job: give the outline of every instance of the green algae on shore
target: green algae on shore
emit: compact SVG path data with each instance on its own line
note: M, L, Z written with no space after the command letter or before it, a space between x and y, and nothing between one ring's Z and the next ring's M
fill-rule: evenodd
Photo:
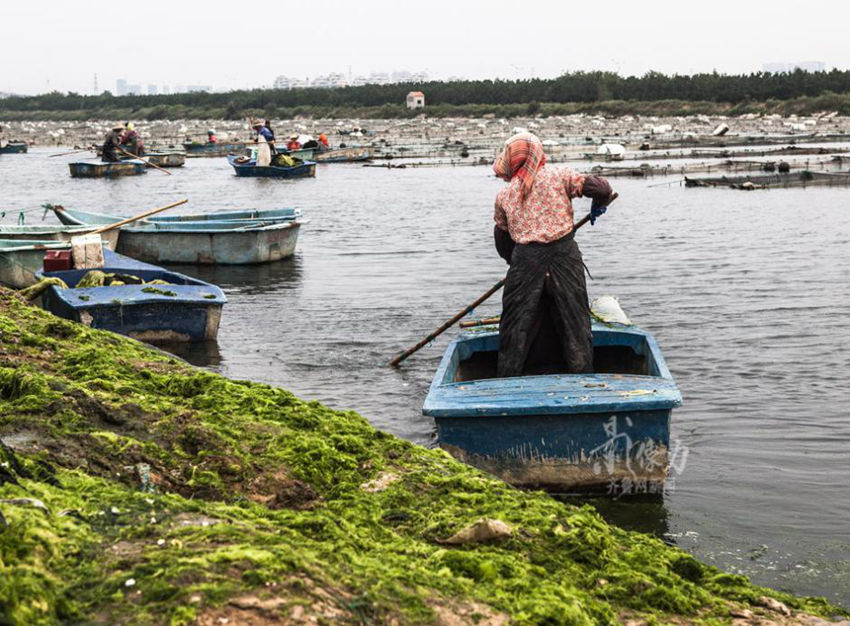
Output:
M73 622L124 624L212 624L225 617L235 623L259 616L271 622L316 617L320 622L589 624L728 623L733 609L763 611L782 624L782 615L756 606L763 595L774 598L797 611L826 616L845 613L820 599L797 598L751 585L744 577L725 574L650 536L627 532L606 524L592 508L562 504L543 494L520 492L435 450L428 450L375 430L359 415L300 400L287 391L199 371L133 340L59 320L5 291L0 292L0 542L0 623L22 624ZM457 545L445 540L480 520L497 520L511 530L497 540Z

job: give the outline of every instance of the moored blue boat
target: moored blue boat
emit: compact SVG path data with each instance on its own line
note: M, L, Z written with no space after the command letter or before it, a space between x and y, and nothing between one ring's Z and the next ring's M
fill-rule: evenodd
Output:
M157 215L135 222L141 224L151 222L177 224L186 222L239 221L245 222L250 221L259 222L286 221L300 218L302 214L299 209L289 207L285 208L261 210L257 209L251 209L205 213L170 215ZM60 205L45 205L53 210L58 219L65 225L100 225L116 223L126 217L66 208Z
M252 264L269 262L284 259L294 254L301 225L306 222L295 209L281 209L286 215L295 214L296 218L215 220L179 221L153 221L129 224L113 232L120 233L116 251L131 257L153 263L220 264ZM111 217L97 214L75 213L53 205L53 210L62 221L80 221L84 219L96 219L101 220ZM93 228L105 222L98 222L84 226L65 226L65 228Z
M147 166L144 161L136 159L128 159L115 162L105 162L94 159L80 161L68 163L71 176L77 178L113 178L123 176L145 174Z
M25 142L10 142L0 148L0 154L26 153L28 150L28 144Z
M426 398L422 412L436 420L439 445L454 456L518 486L544 489L564 493L599 493L608 494L661 493L666 478L672 409L683 401L652 334L632 326L594 321L592 327L594 347L594 374L567 374L553 361L522 377L496 378L496 364L499 346L498 327L492 326L462 332L447 348Z
M215 340L218 331L222 307L227 300L219 288L206 282L160 268L137 263L119 263L99 269L105 273L131 275L145 281L162 280L169 284L132 284L75 288L77 284L90 270L74 270L43 272L40 276L61 278L68 286L67 290L53 284L42 295L42 306L57 316L79 322L93 328L111 331L152 343L164 343Z
M238 162L238 157L230 155L227 158L229 163L234 169L237 176L242 177L262 177L285 178L294 178L315 177L316 162L308 161L291 167L267 166L257 166L255 162L250 160L243 163Z

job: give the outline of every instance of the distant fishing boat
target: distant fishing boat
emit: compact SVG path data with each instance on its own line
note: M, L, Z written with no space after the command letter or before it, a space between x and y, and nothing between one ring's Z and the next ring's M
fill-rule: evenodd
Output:
M354 147L350 147L334 149L323 151L315 151L314 160L320 163L361 162L371 160L374 155L374 148L370 146L358 146Z
M141 155L143 159L154 165L167 168L174 167L182 167L185 163L187 155L184 151L151 151Z
M500 335L497 326L486 326L462 332L447 348L426 398L422 413L435 418L439 445L454 456L518 486L547 489L559 492L622 493L628 487L639 485L648 493L660 493L666 476L672 409L682 404L681 395L667 367L657 343L650 333L626 324L593 321L594 374L565 374L556 361L535 369L529 375L507 378L495 377Z
M130 159L113 162L105 162L98 160L92 159L88 160L73 162L69 163L70 175L75 178L113 178L122 176L137 175L146 173L147 167L144 161L136 159Z
M0 225L0 239L7 240L45 240L61 242L69 242L73 236L88 234L98 226L40 225ZM99 234L110 250L115 250L118 242L120 231L116 229Z
M28 144L25 142L9 142L4 146L0 147L0 154L26 153L28 150Z
M226 156L231 153L242 152L245 150L247 144L243 142L221 143L223 142L211 143L210 142L204 143L193 142L182 144L188 158L204 157L219 157Z
M164 281L169 284L128 284L75 288L81 279L91 270L83 269L43 272L38 276L61 278L68 286L67 290L53 284L42 294L42 306L53 314L98 329L111 331L152 343L185 342L214 340L217 336L223 306L226 302L226 297L219 287L194 278L128 259L98 269L103 272L119 274L128 281L138 278L147 283L153 280ZM115 263L116 257L111 256L110 261Z
M250 160L241 163L238 157L230 155L227 158L229 163L234 169L237 176L242 177L263 177L286 178L294 178L315 177L316 162L309 161L290 167L270 166L257 166L255 162Z
M263 210L251 209L205 213L171 215L167 216L158 215L137 221L135 224L142 224L151 222L162 223L204 222L219 221L244 221L264 222L293 220L299 218L303 215L299 209L291 208L281 208ZM59 220L65 225L102 225L116 223L126 218L119 216L64 208L60 205L47 205L52 209Z

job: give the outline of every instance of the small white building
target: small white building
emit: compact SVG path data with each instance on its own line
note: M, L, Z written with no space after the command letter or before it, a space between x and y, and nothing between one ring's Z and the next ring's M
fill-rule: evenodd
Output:
M419 91L412 91L407 94L406 99L406 105L408 109L425 108L425 97L423 92Z

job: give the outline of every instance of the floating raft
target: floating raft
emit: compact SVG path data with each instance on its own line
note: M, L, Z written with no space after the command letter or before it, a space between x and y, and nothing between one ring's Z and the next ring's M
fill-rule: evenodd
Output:
M623 493L636 484L640 493L661 493L666 476L672 409L682 404L682 397L651 334L630 325L593 321L594 374L567 374L555 363L526 376L496 378L499 332L495 325L464 331L449 345L438 368L423 407L423 413L435 419L439 445L457 458L518 486L545 489L562 493Z
M285 178L302 178L315 176L316 162L309 161L290 167L270 166L258 166L252 161L244 163L238 163L235 156L229 155L227 158L229 163L234 169L237 176L242 177L262 177Z
M816 172L805 170L800 172L744 176L726 176L705 178L685 177L685 187L723 187L745 190L815 186L850 185L850 172Z
M144 161L137 159L129 159L116 162L106 162L91 159L93 160L78 161L69 163L70 175L75 178L113 178L123 176L137 175L146 173L147 166Z
M99 270L104 272L130 275L146 281L162 280L170 284L162 285L132 284L78 288L74 288L83 276L93 270L81 269L39 273L39 276L60 278L69 286L67 290L52 284L42 296L42 306L54 314L98 329L107 330L152 343L188 342L213 340L217 337L222 307L227 300L220 288L200 280L118 256L108 256L110 265Z
M358 146L321 151L315 151L314 160L319 163L333 163L356 162L368 161L372 159L374 155L374 148L370 146Z

